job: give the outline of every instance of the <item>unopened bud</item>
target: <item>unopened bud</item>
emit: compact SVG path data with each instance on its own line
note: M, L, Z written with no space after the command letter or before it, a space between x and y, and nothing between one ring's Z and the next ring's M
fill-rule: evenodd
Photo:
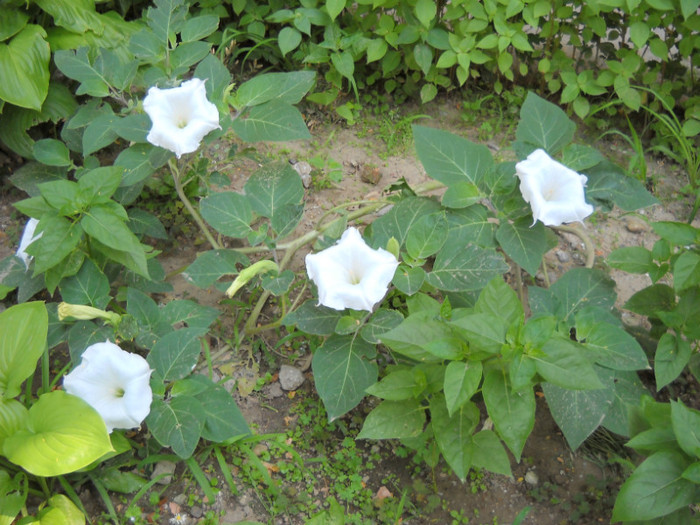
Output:
M69 317L78 320L90 320L98 318L106 321L110 324L114 326L118 325L119 321L121 320L121 316L117 313L104 311L97 308L85 305L77 305L61 302L58 306L58 318L62 321Z

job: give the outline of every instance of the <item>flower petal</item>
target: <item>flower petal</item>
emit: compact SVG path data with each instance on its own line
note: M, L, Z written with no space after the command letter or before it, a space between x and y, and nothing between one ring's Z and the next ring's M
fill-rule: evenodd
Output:
M26 268L28 269L32 256L26 253L27 247L43 235L43 231L36 235L35 234L36 228L39 222L40 221L34 218L29 218L26 224L17 250L16 255L23 260Z

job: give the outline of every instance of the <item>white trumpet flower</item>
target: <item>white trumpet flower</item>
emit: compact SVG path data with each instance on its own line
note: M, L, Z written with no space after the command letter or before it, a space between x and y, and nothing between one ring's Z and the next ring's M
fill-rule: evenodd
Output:
M574 171L554 160L542 149L537 149L529 155L527 159L516 164L516 173L520 180L520 190L524 200L530 204L534 220L533 224L538 220L548 226L558 226L564 223L582 221L594 211L594 207L586 202L584 188L588 178Z
M220 129L219 120L219 113L217 107L207 99L204 80L194 78L183 83L178 87L166 89L151 87L143 103L143 108L152 121L152 127L146 139L152 144L170 150L179 158L184 154L193 152L197 150L202 139L210 132L215 129Z
M23 260L23 261L27 270L32 259L32 256L26 253L26 249L35 241L41 237L43 232L35 235L35 231L39 222L40 221L34 218L30 218L26 223L20 242L19 246L16 252L16 256Z
M81 398L93 407L102 417L109 433L115 428L125 429L138 427L149 413L152 400L152 392L149 382L152 371L144 357L123 350L115 344L108 341L94 344L84 351L80 365L64 377L63 386L66 392Z
M397 257L383 249L372 249L365 243L357 229L351 227L346 230L337 244L315 254L308 254L305 260L308 277L318 286L319 304L337 310L351 309L371 311L374 305L384 297L398 265Z

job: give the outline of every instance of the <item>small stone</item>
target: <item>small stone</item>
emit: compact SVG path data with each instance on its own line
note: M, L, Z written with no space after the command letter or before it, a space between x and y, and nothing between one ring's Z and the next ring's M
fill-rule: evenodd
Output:
M178 494L180 495L176 495L173 499L173 503L174 502L179 505L183 505L187 499L187 495L183 494Z
M570 260L570 256L567 252L560 250L555 251L556 256L561 263L565 263L569 261Z
M155 467L151 476L151 479L155 479L158 475L159 476L163 474L168 474L158 479L157 483L163 485L169 485L172 481L172 477L175 471L176 465L174 462L166 461L162 461L157 463Z
M527 484L532 486L536 486L538 484L539 480L537 474L533 471L528 471L525 476L524 479Z
M273 383L267 386L265 394L268 399L273 399L278 398L283 396L284 394L280 385L278 382Z
M200 518L203 514L203 510L201 507L197 506L193 506L190 510L190 514L195 518Z
M369 165L363 165L360 171L360 177L361 181L374 185L378 184L381 178L381 174L380 170L376 167Z
M649 228L647 223L643 220L638 217L634 216L629 216L625 218L625 222L626 228L629 232L639 234L648 231Z
M279 374L279 382L283 390L289 391L293 391L299 388L303 383L305 379L301 371L293 366L287 365L282 365Z
M300 176L304 187L307 188L311 185L311 173L312 169L311 165L306 162L302 161L300 162L293 163L292 167L295 169Z

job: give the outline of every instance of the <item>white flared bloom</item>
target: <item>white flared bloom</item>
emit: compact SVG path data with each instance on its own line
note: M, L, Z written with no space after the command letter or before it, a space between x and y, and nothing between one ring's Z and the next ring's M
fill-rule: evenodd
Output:
M34 218L30 218L26 223L20 242L19 246L16 252L16 256L22 259L27 269L33 257L25 252L28 246L41 237L43 232L35 235L35 231L39 221Z
M80 365L64 377L63 385L66 392L81 398L93 407L104 419L107 429L110 434L115 427L125 429L138 427L149 413L152 400L152 392L149 382L152 371L144 357L123 350L115 344L108 341L94 344L84 351Z
M319 304L338 310L350 309L371 311L374 305L383 299L399 263L394 255L383 249L372 249L365 243L357 229L351 227L345 231L337 244L315 254L308 254L305 260L308 277L318 286Z
M554 160L542 149L537 149L529 155L527 159L516 164L516 173L520 180L520 190L524 200L530 204L535 223L538 219L547 226L558 226L564 223L582 221L594 211L593 206L585 202L585 195L584 188L588 178L574 171Z
M175 153L178 158L183 154L193 152L197 150L202 139L210 132L215 129L220 129L218 108L207 100L204 80L194 78L183 83L178 87L168 89L150 88L146 97L143 102L144 109L152 121L152 127L146 139L152 144L167 149Z

